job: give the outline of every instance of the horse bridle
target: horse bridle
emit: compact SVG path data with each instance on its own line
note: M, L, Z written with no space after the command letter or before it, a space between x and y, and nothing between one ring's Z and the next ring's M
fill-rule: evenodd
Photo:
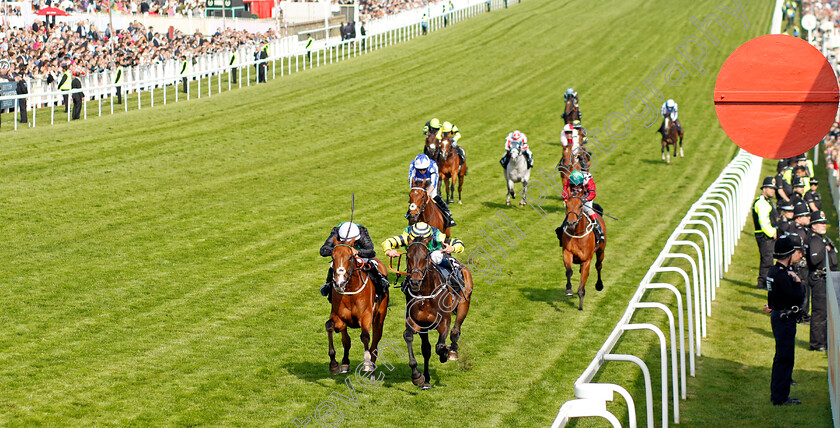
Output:
M572 223L566 222L567 228L570 227L574 231L583 216L583 199L579 196L571 196L567 199L577 199L581 201L581 205L578 210L573 212L576 216L576 220ZM566 219L568 219L569 214L572 214L568 212L566 214Z
M347 274L347 282L349 283L352 277L352 275L355 271L355 259L351 252L350 268ZM351 249L353 251L354 247L350 245L341 243L339 243L334 246L337 247L347 247ZM346 287L346 285L339 291L343 292ZM338 287L338 284L336 284L336 287Z
M409 190L422 190L424 193L424 202L422 207L421 207L415 217L419 220L422 214L426 208L430 199L426 189L419 187L414 186ZM409 216L414 216L414 213ZM416 207L416 204L412 204L415 205ZM409 209L411 208L410 206Z
M408 277L410 283L411 281L411 276L416 272L421 272L422 276L418 282L422 283L428 273L429 266L430 262L430 252L428 252L425 258L426 264L424 270L416 267L411 268L408 272L409 276ZM409 244L406 251L407 254L412 245L421 245L426 247L426 244L422 242L413 242ZM408 258L407 261L408 264Z

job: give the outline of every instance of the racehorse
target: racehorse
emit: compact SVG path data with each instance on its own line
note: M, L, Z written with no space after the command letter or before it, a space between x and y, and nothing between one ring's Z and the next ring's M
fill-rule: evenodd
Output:
M506 205L510 206L511 198L515 197L514 183L522 183L523 190L522 195L522 199L519 206L524 206L526 202L526 194L525 189L527 188L530 177L531 168L528 168L526 158L523 152L521 142L515 141L511 143L510 156L505 171L505 179L507 183L507 196Z
M580 285L577 293L579 297L579 310L583 310L583 303L586 282L589 276L590 264L593 257L597 256L595 267L599 276L595 288L599 291L603 289L603 283L601 277L601 271L606 243L606 230L603 218L600 214L604 211L597 204L593 204L595 210L599 212L597 219L604 234L605 239L597 244L593 231L594 225L589 217L585 215L582 209L583 201L581 197L572 195L565 203L566 211L563 226L557 228L556 233L563 251L563 258L567 282L565 295L569 296L573 295L571 288L572 264L580 264Z
M560 172L564 183L568 180L570 174L576 170L583 170L578 154L580 150L579 148L578 151L573 150L573 143L569 143L564 146L561 159L558 164L557 168Z
M676 124L671 121L669 117L666 117L663 128L661 147L662 160L666 160L666 163L670 164L670 155L668 145L674 145L674 157L677 158L677 144L679 144L679 156L684 157L682 146L683 132L677 128Z
M462 187L467 168L466 163L462 163L456 149L452 148L452 143L450 139L446 137L438 141L438 156L436 160L438 167L441 182L443 182L446 193L447 203L454 203L455 182L457 176L458 186L458 203L461 204L461 195Z
M566 125L567 124L571 123L575 120L580 120L580 115L579 108L575 104L575 97L570 97L565 103L565 108L563 116Z
M325 324L329 342L330 370L331 375L349 372L349 354L351 343L347 328L360 328L362 332L360 337L365 349L363 371L372 372L375 368L377 348L381 338L390 295L386 295L377 303L374 281L364 269L371 267L354 254L355 239L348 243L343 243L336 238L332 256L333 276L334 286L332 292L332 306L330 318ZM333 332L340 332L344 353L340 367L335 358L336 353L333 342ZM387 275L383 265L378 259L371 259L376 261L376 267L383 275ZM370 335L372 330L373 335L372 342Z
M406 309L406 327L404 335L409 357L409 365L412 370L412 382L425 390L430 388L429 359L431 355L431 346L428 335L433 329L439 332L439 339L435 346L435 351L438 355L441 363L458 360L458 342L461 331L461 326L469 310L472 288L472 277L468 268L463 267L463 273L465 288L454 287L446 283L441 273L433 266L426 240L417 237L408 245L407 254ZM413 340L415 332L419 334L422 342L421 349L424 360L424 369L422 375L417 369L418 364L413 351ZM451 345L446 344L446 335L449 334ZM455 312L455 322L452 326L452 313Z
M433 160L437 158L440 146L435 133L428 132L425 140L424 153Z
M444 219L443 214L427 193L428 178L421 181L415 180L409 194L409 213L408 220L409 226L421 221L436 228L441 231L448 237L450 236L450 227L444 228Z

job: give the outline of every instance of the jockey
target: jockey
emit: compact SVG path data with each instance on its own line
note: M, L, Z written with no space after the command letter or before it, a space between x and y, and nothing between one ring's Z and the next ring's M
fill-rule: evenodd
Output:
M502 166L505 170L510 159L510 151L513 143L517 143L521 144L521 148L526 158L527 164L527 168L529 169L533 167L533 156L527 143L527 135L517 130L516 130L506 135L505 147L506 153L500 161Z
M462 137L457 127L449 122L444 122L442 126L438 132L437 131L436 137L439 141L448 136L452 142L452 146L457 152L460 158L462 163L465 163L465 153L462 148L458 144L458 140Z
M580 109L579 104L578 94L573 88L569 87L564 94L564 103L570 99L574 99L574 107L578 109L578 115L582 120L582 113ZM563 114L563 118L565 121L565 110Z
M386 240L381 244L388 257L398 257L399 253L396 249L402 247L408 247L415 238L430 239L426 245L430 253L430 259L444 276L444 281L448 282L451 273L457 285L462 287L465 285L462 273L462 267L458 261L448 254L464 252L464 243L458 239L447 237L444 233L424 222L419 222L406 228L401 234Z
M596 195L596 187L592 175L587 172L576 170L570 175L568 180L564 183L564 187L562 197L564 201L568 200L571 196L580 196L584 202L582 206L583 213L592 220L597 244L604 240L604 236L597 218L596 212L593 208L593 201Z
M660 128L660 133L664 134L666 131L664 128L664 118L669 117L672 122L677 125L678 132L682 133L681 123L678 118L678 106L676 102L672 99L668 99L662 106L661 110L661 114L663 117L663 121Z
M583 128L580 120L574 120L572 123L573 128L576 130L579 136L580 143L581 145L585 145L587 143L587 139L586 130Z
M431 134L437 134L441 126L441 122L437 118L433 118L425 124L424 129L424 136L427 136Z
M323 257L331 257L335 244L335 237L341 242L346 243L355 239L354 246L354 254L361 258L370 269L365 270L371 278L376 288L376 294L378 298L384 296L388 289L389 285L387 278L382 275L378 268L374 259L376 255L373 243L366 228L355 223L344 222L331 229L330 235L320 249L320 255ZM334 272L331 264L327 276L326 282L320 289L322 295L326 296L331 301L331 292L333 285L333 278Z
M587 157L581 152L583 151L582 146L584 143L578 130L571 123L564 125L563 132L561 139L561 144L565 147L571 145L573 154L577 157L582 169L588 169Z
M427 190L429 196L440 209L444 217L444 223L451 227L456 225L456 224L448 207L437 192L439 176L437 163L424 154L420 154L411 162L409 170L409 184L413 187L416 181L429 180ZM408 218L410 214L410 210L405 217Z

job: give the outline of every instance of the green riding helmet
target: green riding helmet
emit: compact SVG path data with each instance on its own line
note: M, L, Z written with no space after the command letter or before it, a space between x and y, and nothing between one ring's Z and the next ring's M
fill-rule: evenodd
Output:
M581 171L577 170L576 170L569 176L569 180L571 184L575 186L579 186L583 184L585 180L584 175Z

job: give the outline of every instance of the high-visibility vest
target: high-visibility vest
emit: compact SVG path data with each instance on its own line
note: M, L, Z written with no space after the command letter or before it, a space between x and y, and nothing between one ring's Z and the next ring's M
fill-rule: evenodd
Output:
M71 90L72 78L72 77L69 72L70 71L65 71L62 75L62 79L64 79L64 82L60 85L59 89L63 91L67 91Z
M184 60L182 64L182 67L180 73L181 76L185 76L187 74L188 70L188 68L189 60Z
M269 55L269 45L267 42L262 48L261 50L265 52L267 58Z
M237 57L235 52L233 52L231 56L231 58L229 64L230 66L234 66L236 65Z
M123 72L123 68L119 66L116 70L114 81L114 84L118 85L122 83L124 74Z
M310 36L308 40L306 45L306 49L309 49L313 43L314 41L314 39Z

